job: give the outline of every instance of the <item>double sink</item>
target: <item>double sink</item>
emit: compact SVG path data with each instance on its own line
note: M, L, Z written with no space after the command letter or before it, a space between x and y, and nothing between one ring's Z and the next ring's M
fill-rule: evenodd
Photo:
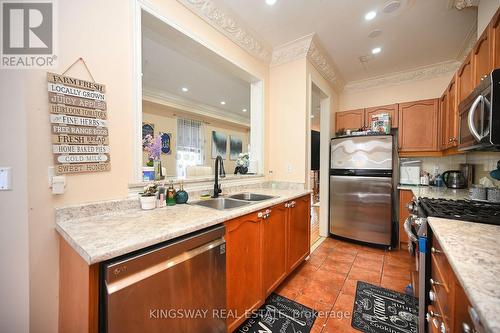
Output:
M215 209L220 210L228 210L237 208L263 201L268 200L275 198L274 196L252 193L240 193L225 197L215 198L204 200L198 201L191 204Z

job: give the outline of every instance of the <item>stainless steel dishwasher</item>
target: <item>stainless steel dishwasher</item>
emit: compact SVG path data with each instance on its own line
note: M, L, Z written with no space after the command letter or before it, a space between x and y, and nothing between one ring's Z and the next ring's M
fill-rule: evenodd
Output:
M226 306L226 268L224 226L219 226L190 235L178 240L158 245L136 253L106 262L101 265L101 304L100 331L112 333L142 332L211 333L226 332L226 320L219 315Z

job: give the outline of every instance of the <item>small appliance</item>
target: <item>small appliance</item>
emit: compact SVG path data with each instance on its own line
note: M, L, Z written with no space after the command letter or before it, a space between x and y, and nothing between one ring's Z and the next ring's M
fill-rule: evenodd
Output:
M472 164L462 163L464 164L460 164L459 167L460 170L464 176L467 184L467 188L470 188L472 185L474 181L474 165Z
M500 102L498 102L500 98L500 68L492 71L490 75L486 76L465 100L462 101L459 106L459 150L500 151Z
M457 189L462 189L467 187L467 181L462 172L458 170L451 170L447 171L442 174L442 178L445 184L448 188Z
M411 161L400 161L400 178L399 183L403 185L419 185L420 183L421 165L421 161L417 160Z

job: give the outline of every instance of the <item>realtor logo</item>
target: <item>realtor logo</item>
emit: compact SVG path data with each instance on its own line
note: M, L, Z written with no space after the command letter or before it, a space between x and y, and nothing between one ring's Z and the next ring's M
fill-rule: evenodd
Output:
M56 58L54 54L54 4L52 0L39 1L33 0L29 2L14 1L5 0L1 2L2 34L1 32L2 39L1 68L30 69L28 68L44 69L54 67Z

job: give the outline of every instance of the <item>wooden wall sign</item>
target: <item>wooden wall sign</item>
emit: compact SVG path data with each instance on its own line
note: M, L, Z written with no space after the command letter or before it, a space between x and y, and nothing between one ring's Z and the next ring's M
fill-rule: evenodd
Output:
M109 145L106 96L106 90L105 85L53 73L47 73L50 121L52 130L52 150L54 157L56 174L63 174L110 171L110 149Z

